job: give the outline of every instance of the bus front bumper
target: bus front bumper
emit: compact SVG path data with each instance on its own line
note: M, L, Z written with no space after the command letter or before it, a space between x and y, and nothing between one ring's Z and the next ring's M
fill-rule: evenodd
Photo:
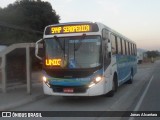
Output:
M63 96L96 96L100 95L105 94L105 82L104 80L100 82L91 87L89 87L85 88L84 92L83 90L77 93L78 92L67 92L61 91L61 90L57 92L58 91L53 90L53 88L51 85L50 87L43 82L43 86L44 94L48 95ZM62 87L58 89L68 88L63 86L60 86ZM76 87L73 88L77 89Z

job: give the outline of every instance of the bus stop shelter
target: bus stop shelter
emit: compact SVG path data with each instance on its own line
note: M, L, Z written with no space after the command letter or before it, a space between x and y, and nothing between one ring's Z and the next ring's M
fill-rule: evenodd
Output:
M0 81L2 92L5 93L7 92L7 86L9 82L14 82L14 80L10 80L16 77L18 78L19 77L22 81L26 83L27 89L27 93L30 94L31 94L31 60L34 53L35 44L33 43L17 43L19 44L14 44L8 47L0 52ZM32 56L31 54L32 51ZM17 67L18 66L20 67Z

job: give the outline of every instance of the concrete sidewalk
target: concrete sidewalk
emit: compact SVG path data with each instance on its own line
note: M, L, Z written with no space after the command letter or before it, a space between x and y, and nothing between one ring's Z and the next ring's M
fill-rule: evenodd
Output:
M27 94L27 90L26 85L17 85L16 87L14 86L7 89L7 93L2 93L1 89L0 92L0 111L5 111L10 110L16 107L18 107L25 104L47 97L43 93L42 83L36 83L32 84L32 86L31 95Z

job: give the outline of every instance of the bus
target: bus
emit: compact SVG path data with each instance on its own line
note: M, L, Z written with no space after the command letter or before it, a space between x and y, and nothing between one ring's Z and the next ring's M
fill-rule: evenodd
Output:
M45 27L43 38L36 42L35 54L37 58L41 60L43 64L43 86L44 94L50 95L63 96L93 96L106 95L113 96L116 91L118 87L124 83L133 83L133 78L137 71L137 63L136 54L137 52L136 47L136 43L103 24L98 22L71 22L69 23L63 23L51 25ZM39 54L40 43L43 47L41 48L45 55L41 56Z

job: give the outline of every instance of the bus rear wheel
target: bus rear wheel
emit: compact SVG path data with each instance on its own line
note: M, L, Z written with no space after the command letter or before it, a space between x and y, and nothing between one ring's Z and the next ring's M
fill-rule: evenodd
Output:
M131 73L129 81L126 83L131 84L133 83L133 70L131 70Z

